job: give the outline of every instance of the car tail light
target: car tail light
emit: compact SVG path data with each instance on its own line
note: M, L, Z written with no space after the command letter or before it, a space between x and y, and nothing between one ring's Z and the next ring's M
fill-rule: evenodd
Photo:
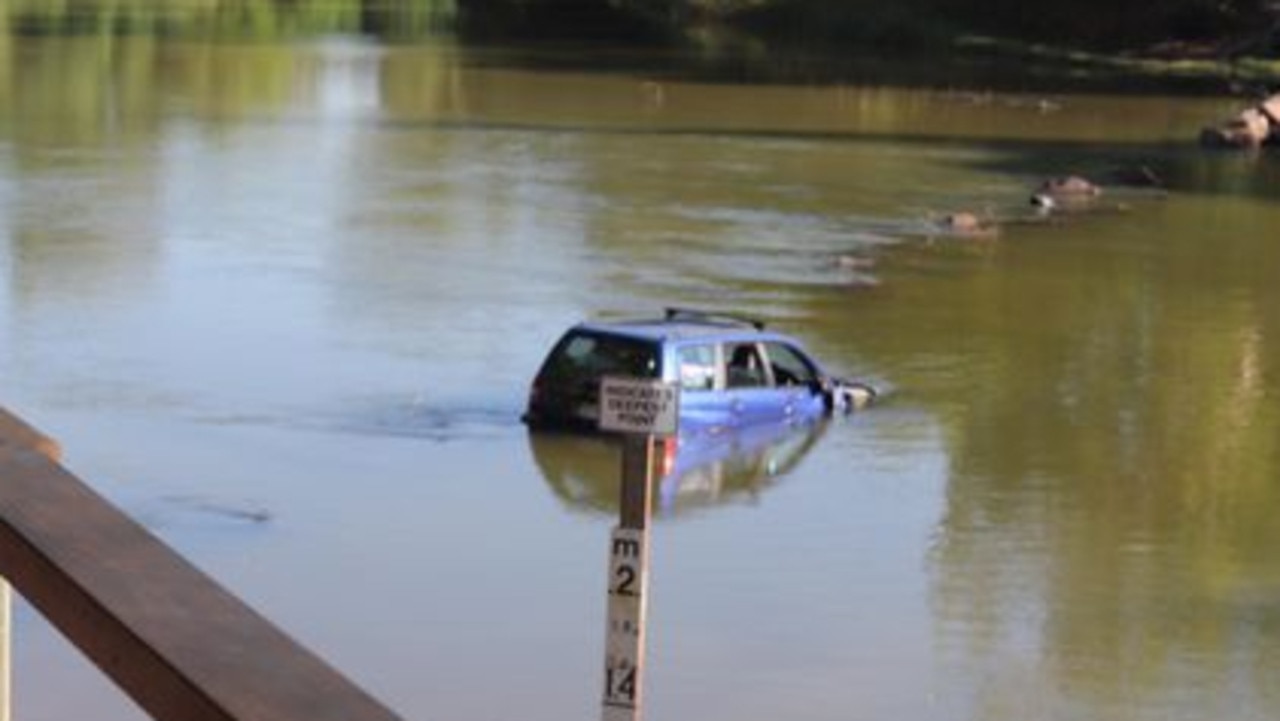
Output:
M674 436L663 439L661 442L661 455L659 471L662 478L674 471L678 452L678 439Z

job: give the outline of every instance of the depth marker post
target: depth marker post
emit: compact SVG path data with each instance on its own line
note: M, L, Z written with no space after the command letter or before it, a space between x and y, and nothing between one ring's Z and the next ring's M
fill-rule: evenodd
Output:
M619 523L611 533L608 585L602 721L637 721L641 717L645 619L648 578L648 528L651 517L653 489L657 474L657 438L676 435L678 425L678 388L673 384L647 379L609 377L602 380L600 392L600 429L624 433Z

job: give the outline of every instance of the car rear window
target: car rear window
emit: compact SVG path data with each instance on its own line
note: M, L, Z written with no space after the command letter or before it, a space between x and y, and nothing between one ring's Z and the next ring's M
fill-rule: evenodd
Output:
M548 372L560 378L597 379L605 375L650 378L659 376L656 347L653 343L637 339L587 332L574 332L564 339L549 359Z

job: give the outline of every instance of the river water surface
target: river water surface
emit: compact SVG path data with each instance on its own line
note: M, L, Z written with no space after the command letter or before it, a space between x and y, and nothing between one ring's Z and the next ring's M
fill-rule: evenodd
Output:
M234 45L139 39L3 39L0 61L0 400L63 442L66 465L236 593L410 720L586 719L600 716L608 532L616 519L616 451L595 441L531 438L518 420L528 381L554 337L579 318L680 305L747 312L799 337L834 368L892 388L887 403L752 453L700 467L666 492L653 533L644 716L657 720L1236 720L1280 717L1280 282L1280 158L1202 152L1192 143L1199 126L1235 110L1237 99L1006 92L917 86L722 83L666 57L658 63L340 40ZM16 633L17 718L122 720L143 717L28 607L19 604ZM1026 198L1043 176L1082 172L1110 186L1089 212L1037 217ZM995 237L956 237L937 221L961 209L1004 221ZM1137 168L1149 168L1162 188L1119 186Z

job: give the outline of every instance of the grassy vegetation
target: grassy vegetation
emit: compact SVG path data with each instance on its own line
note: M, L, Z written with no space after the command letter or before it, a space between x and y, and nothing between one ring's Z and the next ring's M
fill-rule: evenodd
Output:
M66 35L99 33L228 36L271 38L332 33L362 33L386 36L411 35L435 31L450 26L456 15L456 0L0 0L0 11L7 20L9 31L29 35Z

